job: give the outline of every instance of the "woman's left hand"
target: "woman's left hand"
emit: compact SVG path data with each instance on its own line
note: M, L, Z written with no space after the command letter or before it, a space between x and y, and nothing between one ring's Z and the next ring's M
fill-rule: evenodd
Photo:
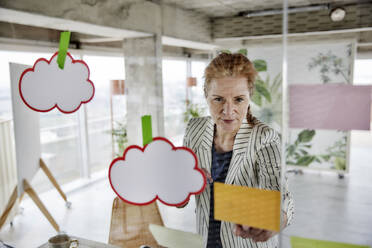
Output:
M243 238L249 238L253 239L254 242L265 242L269 239L279 233L277 232L264 229L256 228L248 226L236 224L234 224L233 231L236 236L239 236ZM287 226L287 222L288 220L286 212L283 211L283 221L281 227L281 229L283 229Z
M278 233L276 232L252 227L236 224L234 224L234 234L243 238L250 238L255 242L264 242L271 238L272 237Z

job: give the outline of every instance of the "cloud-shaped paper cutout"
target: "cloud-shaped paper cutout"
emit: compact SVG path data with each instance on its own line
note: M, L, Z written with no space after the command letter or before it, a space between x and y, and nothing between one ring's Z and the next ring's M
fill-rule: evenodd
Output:
M196 155L189 148L183 147L174 147L172 143L166 139L161 137L156 137L153 141L143 148L136 146L131 146L126 149L122 157L117 158L111 162L109 173L109 180L114 191L122 200L131 204L140 205L146 205L158 200L167 205L174 206L182 205L187 202L191 194L199 194L204 190L206 183L206 179L203 172L198 167Z
M87 64L81 60L75 60L68 52L65 60L64 69L60 69L57 62L58 52L56 52L49 61L43 58L37 60L32 68L26 69L22 74L19 81L19 89L20 95L24 103L30 108L35 111L42 112L47 112L55 108L59 109L62 113L72 113L76 111L80 108L81 104L89 102L94 96L95 89L93 84L89 78L90 73Z

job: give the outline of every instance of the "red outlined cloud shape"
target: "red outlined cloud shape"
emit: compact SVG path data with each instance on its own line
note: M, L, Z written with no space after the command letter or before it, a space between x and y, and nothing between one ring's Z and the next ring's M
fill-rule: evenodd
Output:
M146 205L158 200L167 205L172 206L180 206L187 202L192 194L200 194L204 190L206 183L206 179L204 174L198 166L197 159L194 153L188 147L176 147L168 140L162 137L157 137L150 143L143 148L133 145L128 147L124 152L123 157L119 157L113 160L109 169L109 178L111 186L115 193L125 202L136 205Z
M89 102L93 98L95 91L94 84L89 80L90 72L88 66L83 60L75 60L68 52L65 61L64 69L59 69L57 62L58 52L56 52L50 59L40 58L34 63L33 67L25 70L21 75L19 82L19 91L21 98L26 105L31 109L38 112L48 112L55 108L56 108L61 112L67 114L75 112L80 108L81 104Z

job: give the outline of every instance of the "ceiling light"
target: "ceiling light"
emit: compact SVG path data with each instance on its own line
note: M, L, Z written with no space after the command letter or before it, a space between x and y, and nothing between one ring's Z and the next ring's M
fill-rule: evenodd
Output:
M342 7L339 7L332 9L330 13L330 17L332 21L337 22L342 21L345 17L346 13L345 9L341 8Z
M289 14L293 13L308 12L316 11L327 10L329 9L329 5L327 4L323 4L325 5L316 5L300 7L292 7L288 8L288 12ZM261 16L274 15L281 14L283 13L283 9L272 9L270 10L252 11L242 12L239 14L240 16L251 17Z

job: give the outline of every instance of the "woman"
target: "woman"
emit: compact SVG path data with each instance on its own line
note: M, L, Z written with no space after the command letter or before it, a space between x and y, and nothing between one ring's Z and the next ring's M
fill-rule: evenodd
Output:
M205 71L204 93L210 110L211 117L195 118L189 121L184 139L184 146L191 148L198 157L199 165L204 171L210 182L216 181L231 184L274 190L280 190L280 139L277 132L251 115L249 101L253 94L255 78L257 74L252 63L243 55L222 53L210 62ZM264 247L273 248L278 246L277 233L271 231L239 225L227 222L214 220L213 184L209 184L201 195L196 196L197 232L204 237L204 243L206 247ZM293 214L293 201L289 192L285 186L283 210L283 228L291 222Z

